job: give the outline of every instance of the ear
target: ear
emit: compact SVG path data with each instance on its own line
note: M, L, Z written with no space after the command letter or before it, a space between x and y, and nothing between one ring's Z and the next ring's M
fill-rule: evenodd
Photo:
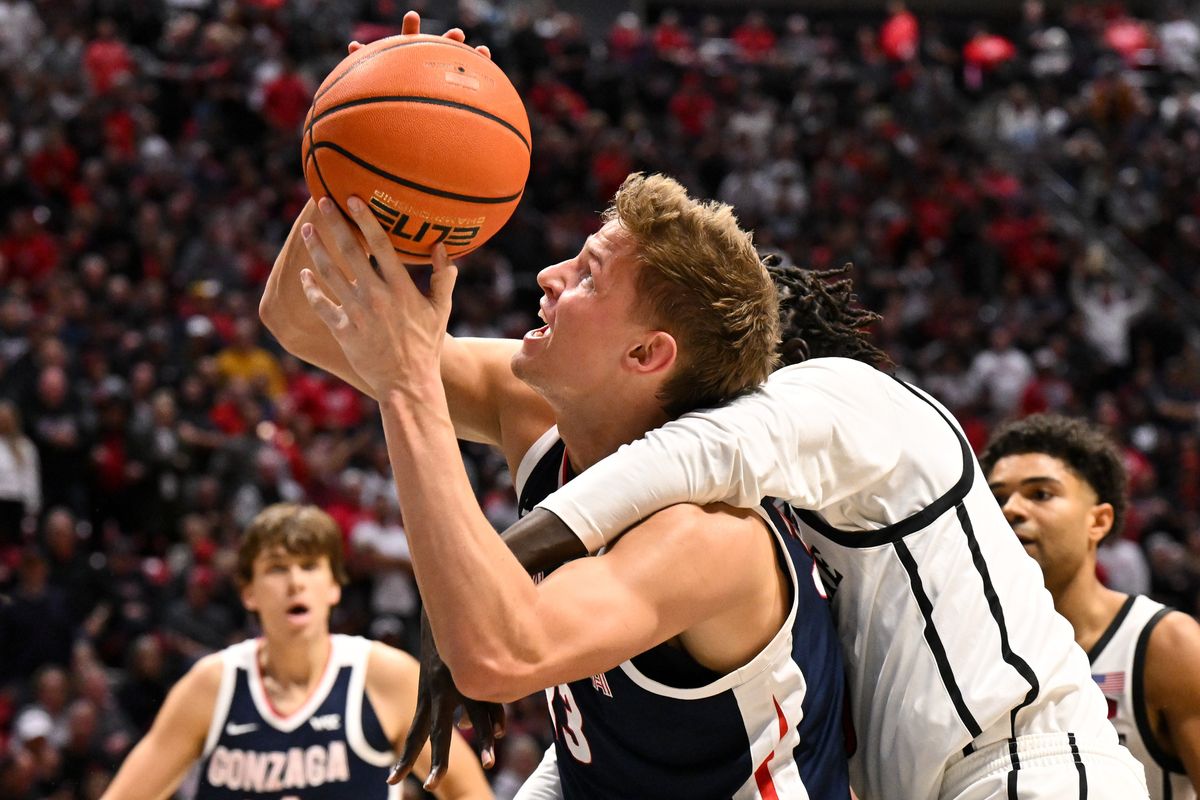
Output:
M240 595L242 603L246 610L254 613L258 612L257 604L254 598L253 588L251 582L240 586Z
M342 586L335 580L332 584L332 588L330 594L330 604L331 608L339 604L342 596Z
M1091 543L1098 546L1099 542L1107 536L1112 527L1115 518L1113 506L1109 503L1100 503L1092 507L1088 515L1088 536Z
M672 335L663 331L649 331L640 342L628 350L625 359L625 364L631 371L647 375L669 371L675 364L678 356L677 343Z

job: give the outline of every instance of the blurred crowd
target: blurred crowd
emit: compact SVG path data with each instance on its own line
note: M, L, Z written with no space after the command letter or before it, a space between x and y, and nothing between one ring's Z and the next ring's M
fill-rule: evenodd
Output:
M197 658L254 632L231 578L238 532L264 506L284 499L320 504L342 524L353 578L333 625L412 649L419 606L376 408L350 387L284 354L259 325L256 306L272 262L307 195L299 167L299 130L314 90L351 41L394 34L409 4L423 12L427 32L461 25L472 44L487 44L527 100L535 152L525 200L501 235L462 262L451 331L458 335L518 336L535 325L537 268L574 254L621 180L632 170L668 172L699 194L732 203L762 250L819 270L851 263L861 302L885 315L874 332L903 375L930 390L953 410L978 448L999 421L1044 409L1086 416L1104 425L1124 447L1134 500L1123 537L1103 549L1102 566L1109 584L1200 612L1200 345L1182 292L1200 300L1200 18L1194 5L1169 6L1156 18L1131 18L1116 5L1075 4L1051 15L1037 1L987 25L953 17L930 18L895 4L875 15L821 17L751 11L721 16L653 6L649 20L628 11L600 33L546 2L429 4L358 0L0 0L0 653L0 798L96 798L129 746L147 729L170 684ZM495 777L497 794L509 798L550 738L537 697L514 706ZM1132 269L1040 202L1038 166L1050 169L1078 192L1072 214L1125 235L1157 269ZM499 530L516 519L511 480L501 459L483 447L463 446L483 510Z

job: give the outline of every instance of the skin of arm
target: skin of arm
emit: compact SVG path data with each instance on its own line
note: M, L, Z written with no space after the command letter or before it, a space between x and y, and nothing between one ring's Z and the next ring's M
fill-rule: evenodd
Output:
M216 654L203 658L171 689L150 730L129 754L101 800L163 800L171 796L195 761L201 756L222 676L222 662Z
M761 536L762 529L744 517L715 516L695 506L672 506L631 530L603 557L579 559L561 567L537 586L480 513L458 454L443 404L438 408L435 394L417 401L420 412L393 397L384 403L384 424L409 525L417 576L439 649L464 695L495 702L511 701L548 686L602 672L714 616L726 613L753 594L753 580L745 566L746 537ZM431 475L423 464L455 464L452 474ZM463 573L474 576L470 583L460 580Z
M1144 678L1147 704L1153 729L1159 740L1170 745L1168 749L1180 758L1194 787L1200 788L1200 675L1188 665L1200 664L1200 624L1186 614L1176 612L1165 616L1152 632L1148 646Z
M409 654L375 641L369 654L365 686L366 692L395 751L400 752L408 731L407 727L415 708L418 679L418 664ZM466 743L457 733L451 733L450 762L453 766L445 772L433 794L441 800L488 800L493 796L482 771ZM430 769L430 748L426 746L417 759L414 771L424 779Z

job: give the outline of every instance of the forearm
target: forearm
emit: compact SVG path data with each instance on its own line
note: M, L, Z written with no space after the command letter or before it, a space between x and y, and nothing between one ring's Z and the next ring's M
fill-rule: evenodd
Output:
M500 537L527 573L534 574L552 569L570 560L587 555L587 550L578 536L559 518L552 512L536 507L528 514L506 529Z
M534 643L528 616L535 603L536 588L525 569L512 554L479 509L464 468L440 381L434 375L387 394L381 403L384 428L406 524L415 575L441 655L455 674L479 668L481 659L500 664L507 658L530 657L525 649Z
M299 275L302 269L311 268L311 261L299 235L299 229L306 222L319 223L315 204L310 200L294 223L268 277L259 306L260 319L285 349L293 355L344 380L368 396L373 396L369 386L350 365L337 341L313 311L306 299Z

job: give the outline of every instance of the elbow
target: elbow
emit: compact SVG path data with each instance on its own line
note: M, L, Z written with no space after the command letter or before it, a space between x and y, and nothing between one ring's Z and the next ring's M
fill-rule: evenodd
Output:
M532 671L511 658L502 655L478 652L453 659L447 657L447 663L459 692L465 696L478 701L496 703L506 703L513 702L544 687L531 680Z
M294 315L287 312L273 288L268 284L260 301L258 311L260 320L263 325L289 353L297 356L300 343L298 337L302 331L297 327Z

